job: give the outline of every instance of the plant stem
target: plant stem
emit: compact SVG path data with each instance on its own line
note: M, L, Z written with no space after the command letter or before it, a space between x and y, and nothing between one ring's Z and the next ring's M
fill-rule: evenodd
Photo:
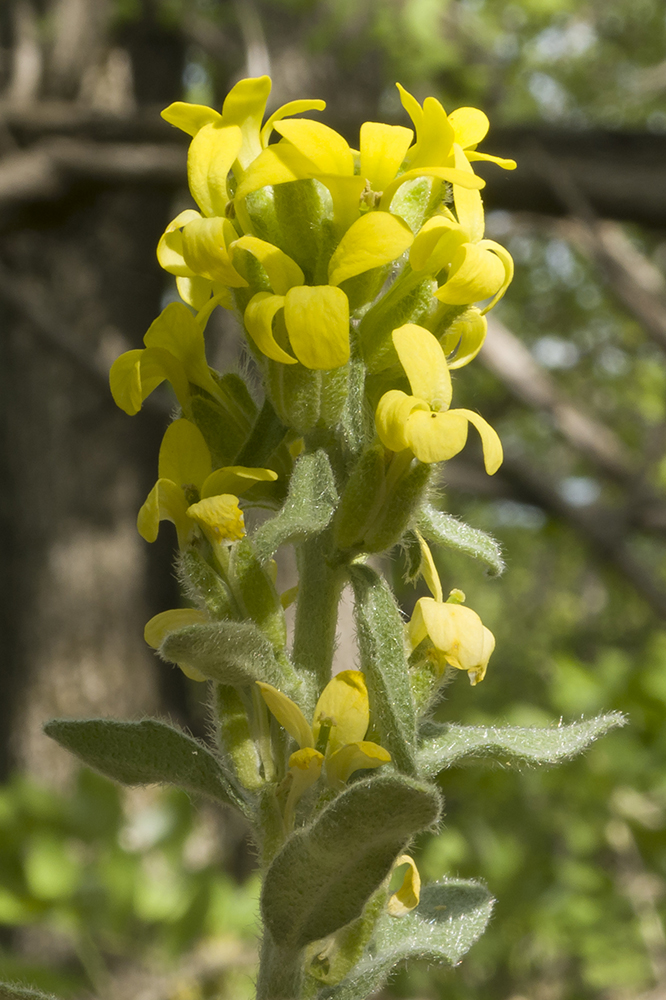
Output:
M339 601L345 577L343 567L332 567L327 559L330 542L329 531L304 543L298 548L299 592L296 614L293 654L296 665L311 672L316 676L319 689L323 689L330 679L336 640L336 631Z
M262 943L259 971L257 983L257 1000L300 1000L303 974L303 954L301 950L284 949L277 946L266 931Z

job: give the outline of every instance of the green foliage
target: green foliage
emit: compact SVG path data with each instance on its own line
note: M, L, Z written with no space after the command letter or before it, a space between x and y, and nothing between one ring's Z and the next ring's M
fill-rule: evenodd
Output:
M149 719L138 722L125 722L109 719L86 720L52 720L44 726L46 734L87 764L107 776L128 785L140 785L156 783L172 784L192 792L205 795L223 803L243 808L245 804L226 779L217 760L204 745L162 721Z
M14 984L0 982L0 1000L58 1000L53 994L47 994L42 991Z
M367 955L350 975L336 987L320 991L316 1000L362 1000L380 988L397 965L411 958L424 959L432 963L456 965L483 932L490 918L494 901L485 887L476 882L450 879L427 886L424 890L417 908L403 917L395 918L385 914L379 920Z
M379 775L353 784L319 814L310 826L299 829L291 836L268 870L262 893L262 910L267 927L275 941L282 947L298 948L334 932L359 915L369 898L389 873L396 857L413 835L436 823L441 805L435 788L394 775Z
M549 764L556 763L576 755L588 747L592 742L612 729L626 724L626 719L619 711L589 720L550 728L528 727L487 727L428 723L423 729L424 738L420 746L417 758L420 773L429 777L465 758L474 757L537 764Z
M449 548L484 562L494 575L501 575L506 567L498 543L488 534L470 526L459 519L426 503L421 510L418 526L427 541Z
M279 513L261 526L253 535L253 543L258 556L263 560L270 558L280 545L302 541L323 530L331 520L337 501L335 482L328 457L322 449L310 454L305 454L296 463L291 479L287 498Z
M361 663L368 687L372 717L371 724L377 731L380 743L388 749L396 766L407 774L415 774L416 717L406 660L403 624L393 597L384 580L368 566L351 567L350 576L355 596L355 616Z
M175 631L166 636L159 649L160 655L166 660L192 667L208 678L227 684L242 686L251 684L258 680L274 684L282 682L282 674L269 641L255 624L246 622L220 622L202 625L192 625Z

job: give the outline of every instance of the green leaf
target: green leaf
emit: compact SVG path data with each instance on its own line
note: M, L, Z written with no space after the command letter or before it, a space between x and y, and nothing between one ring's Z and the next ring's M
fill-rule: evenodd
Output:
M218 762L208 748L183 732L160 720L147 719L137 722L106 719L71 720L57 719L48 722L44 728L45 733L89 766L106 776L127 785L141 785L157 783L173 784L190 792L200 794L245 810L245 805L228 782Z
M395 918L385 914L380 919L368 954L339 985L318 991L317 1000L363 1000L382 986L394 968L400 963L410 959L418 959L441 964L456 965L483 932L490 917L494 901L484 886L472 881L449 879L424 887L418 907L404 917Z
M250 622L221 621L208 624L187 626L167 634L158 651L160 656L167 661L193 668L212 680L235 686L248 686L259 680L281 687L284 682L282 672L278 666L270 643L257 626Z
M323 530L331 520L338 500L333 473L326 453L322 449L313 453L303 455L297 463L292 474L287 498L284 505L277 515L260 526L254 534L252 540L258 557L263 561L268 560L281 545L301 541Z
M34 988L12 983L0 982L0 1000L59 1000L52 994L48 994Z
M591 719L548 728L532 727L492 727L429 723L423 728L426 736L418 752L419 772L427 778L464 758L483 757L537 764L557 763L580 753L595 740L612 729L626 724L626 717L617 711Z
M437 822L441 801L435 788L395 774L386 774L354 783L323 810L311 825L295 832L275 858L267 873L262 894L262 910L267 927L278 946L298 948L332 933L359 916L368 899L390 872L393 862L413 835Z
M499 544L489 535L468 525L449 514L440 511L428 504L424 504L418 525L420 531L428 541L451 548L485 562L494 575L501 575L505 568Z
M404 626L394 599L385 581L369 566L357 565L350 568L350 576L355 598L355 616L360 657L368 688L371 712L371 724L377 732L378 741L390 752L394 763L399 770L409 774L415 774L416 718L405 652Z

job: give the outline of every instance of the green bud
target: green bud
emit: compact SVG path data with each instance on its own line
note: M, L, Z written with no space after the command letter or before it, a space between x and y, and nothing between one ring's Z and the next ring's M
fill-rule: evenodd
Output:
M431 476L431 466L417 462L406 470L388 490L386 499L373 527L365 537L364 548L370 552L380 552L389 549L400 541L404 533L414 521L425 497Z
M245 614L256 623L274 646L281 649L286 646L287 637L285 617L278 593L268 572L262 565L255 553L251 541L247 537L231 545L229 564L229 575L231 587Z
M348 389L348 366L327 371L311 370L300 364L289 365L267 360L267 382L271 400L280 420L299 434L304 435L316 428L333 428L339 421L343 411ZM279 315L275 324L280 322Z
M218 724L218 739L221 751L230 761L241 785L249 790L256 790L263 786L264 780L260 772L260 762L255 743L252 738L246 709L239 692L230 685L215 684L215 712Z
M418 322L421 317L430 310L432 299L433 281L411 271L407 264L402 274L386 293L366 313L359 326L359 335L362 353L370 372L376 373L396 363L398 359L391 338L393 330L407 323Z
M345 549L361 544L367 533L371 530L386 499L385 464L385 449L379 444L375 444L364 451L352 471L346 486L335 516L334 525L334 541L338 548Z
M228 587L219 575L196 548L191 547L180 554L178 561L178 574L179 580L187 596L197 604L204 604L209 613L216 619L240 619L240 610Z
M242 447L249 434L257 413L257 407L241 377L233 373L228 373L222 376L215 376L218 385L224 395L224 405L211 397L194 389L191 401L192 417L202 434L210 451L214 467L219 467L233 464L236 456Z
M439 187L440 182L432 178L422 177L408 181L399 188L391 203L392 214L399 216L405 221L414 234L418 233L423 223L431 205L435 187Z

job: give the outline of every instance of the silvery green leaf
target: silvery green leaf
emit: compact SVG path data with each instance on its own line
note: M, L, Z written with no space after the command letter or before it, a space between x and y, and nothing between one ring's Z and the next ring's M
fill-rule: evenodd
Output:
M485 887L477 882L455 879L449 879L424 887L418 907L403 917L392 917L387 913L380 918L366 956L344 980L336 986L322 989L317 993L317 1000L363 1000L382 987L393 970L401 963L411 959L419 959L434 963L456 965L482 933L490 917L494 901Z
M194 668L206 677L219 682L236 686L248 686L259 680L281 687L283 679L270 642L257 626L250 622L219 621L198 625L190 625L169 633L163 641L158 650L160 656L167 661Z
M485 758L537 764L557 763L581 752L595 740L612 729L626 724L626 718L617 711L591 719L548 727L493 727L427 723L422 730L424 737L417 755L420 774L429 777L465 758Z
M430 504L425 504L422 509L418 525L420 531L428 541L456 550L485 562L494 575L499 575L504 571L505 565L499 544L489 535L478 529L473 528L450 514L438 510Z
M362 670L364 671L369 694L372 723L377 730L378 740L390 753L397 768L406 773L415 774L415 758L416 716L405 653L404 626L394 599L385 581L371 567L360 565L350 567L350 576L355 598L354 610Z
M1 982L0 985L0 1000L59 1000L52 994L47 994L42 991L32 987L27 987L23 985Z
M252 537L256 553L262 561L268 560L281 545L301 541L323 530L331 520L338 500L333 473L326 453L322 449L313 453L303 455L297 462L291 477L287 498L281 510L257 529Z
M413 835L437 822L440 810L440 797L435 788L395 774L384 774L354 783L322 810L312 823L291 835L268 869L262 893L262 911L266 925L276 943L283 948L298 948L334 932L360 915L366 903L389 873L395 859Z
M245 805L227 780L217 760L208 748L185 733L160 720L146 719L137 722L108 719L71 720L56 719L47 723L44 728L45 733L89 766L106 776L127 785L141 785L157 783L172 784L194 793L201 794L244 810Z

